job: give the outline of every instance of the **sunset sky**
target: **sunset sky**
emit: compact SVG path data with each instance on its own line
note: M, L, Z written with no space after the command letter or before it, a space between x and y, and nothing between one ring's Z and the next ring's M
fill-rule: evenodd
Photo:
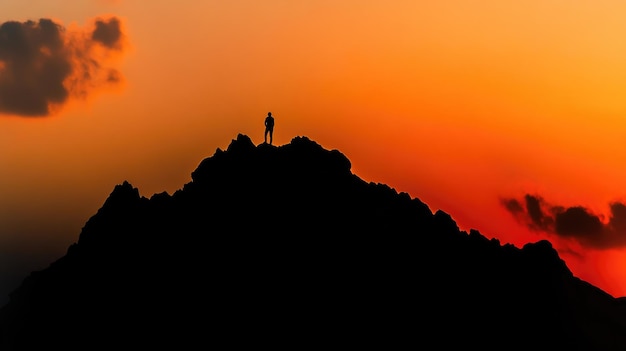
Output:
M462 230L478 229L485 236L518 246L548 238L575 275L616 297L626 295L626 20L626 2L614 0L432 1L410 0L230 0L226 1L46 0L0 1L0 261L0 304L30 271L42 269L61 256L77 240L84 223L95 213L116 185L128 180L144 196L181 189L201 160L226 147L241 132L258 144L263 141L263 118L271 111L276 120L274 144L282 146L297 136L306 136L328 149L338 149L350 159L353 172L366 181L384 183L425 202L433 212L440 209L450 214Z

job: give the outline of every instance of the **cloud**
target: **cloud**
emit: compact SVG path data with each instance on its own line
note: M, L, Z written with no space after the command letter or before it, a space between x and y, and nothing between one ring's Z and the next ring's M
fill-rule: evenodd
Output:
M98 19L95 23L96 27L91 36L91 39L96 42L98 42L108 48L115 49L120 49L122 35L120 27L120 20L114 17L107 20Z
M619 202L614 202L609 205L610 213L607 220L601 215L596 214L587 208L582 206L567 207L548 204L541 196L526 194L523 199L507 198L501 199L501 204L520 222L532 230L575 240L583 246L598 249L606 249L626 246L626 204Z
M87 28L68 29L50 19L43 18L36 21L29 20L24 22L12 21L5 22L0 25L0 114L34 117L51 115L72 98L77 97L85 98L96 88L106 85L119 84L122 78L121 73L108 65L113 52L121 52L124 47L124 37L120 20L115 17L94 19L92 25Z

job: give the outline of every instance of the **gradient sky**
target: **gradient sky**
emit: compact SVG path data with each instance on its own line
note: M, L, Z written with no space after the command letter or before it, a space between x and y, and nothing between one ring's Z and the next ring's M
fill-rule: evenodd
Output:
M476 229L488 237L518 246L548 238L575 275L616 296L626 296L626 149L626 40L625 2L615 0L577 1L549 0L500 1L326 0L135 1L131 0L0 0L0 300L31 271L44 268L76 241L83 225L100 207L115 185L127 180L145 196L181 188L202 159L225 147L240 133L249 135L256 144L263 141L264 117L270 110L276 118L274 143L281 146L296 136L307 136L328 149L338 149L351 160L353 172L365 180L384 183L452 216L462 230Z

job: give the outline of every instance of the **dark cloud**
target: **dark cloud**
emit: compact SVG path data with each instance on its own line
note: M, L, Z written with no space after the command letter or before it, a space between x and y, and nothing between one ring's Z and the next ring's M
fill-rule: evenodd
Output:
M531 219L535 223L541 226L544 221L545 221L545 217L541 209L540 202L538 198L528 195L525 196L526 204L526 208Z
M519 221L534 231L538 231L578 241L583 246L601 249L626 246L626 205L620 202L614 202L610 204L610 215L607 221L603 221L604 217L594 213L590 210L582 206L565 207L548 204L541 196L526 194L523 200L508 198L501 200L502 205Z
M554 219L549 214L550 210L546 205L544 201L541 197L530 195L525 195L523 200L513 199L501 199L502 205L520 221L527 225L531 230L538 231L551 231L554 225Z
M122 49L122 34L120 21L113 17L108 19L97 19L93 30L75 30L69 31L61 25L49 19L21 22L13 21L5 22L0 25L0 114L24 116L47 116L74 96L87 96L90 91L104 84L113 84L120 81L122 75L114 69L106 66L107 60L106 55L94 48L98 43L106 51Z
M555 219L555 231L558 235L584 238L589 237L597 237L602 236L604 230L603 225L599 217L591 213L586 208L579 206L574 207L569 207L564 211L556 214Z
M114 17L107 20L98 19L95 23L96 27L91 36L92 40L96 41L109 48L116 49L120 49L121 40L122 36L119 19Z
M626 233L626 205L619 202L615 202L610 205L610 210L612 215L610 219L609 224L611 231L617 233Z

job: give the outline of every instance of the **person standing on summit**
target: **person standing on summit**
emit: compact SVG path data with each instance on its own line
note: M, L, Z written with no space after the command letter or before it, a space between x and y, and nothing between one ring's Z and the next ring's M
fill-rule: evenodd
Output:
M269 132L270 140L269 145L270 143L271 146L273 138L274 121L274 117L272 117L272 113L268 112L267 116L265 119L265 136L264 134L265 139L265 143L267 143L267 138Z

